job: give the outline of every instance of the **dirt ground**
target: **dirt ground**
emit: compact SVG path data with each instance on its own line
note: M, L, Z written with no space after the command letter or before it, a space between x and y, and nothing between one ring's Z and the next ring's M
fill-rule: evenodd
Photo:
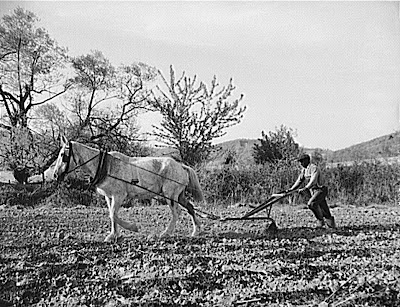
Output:
M109 229L108 211L102 208L73 207L63 208L48 205L35 209L19 209L15 207L0 206L0 300L0 305L20 306L255 306L397 306L400 299L400 206L339 207L332 209L339 227L335 230L314 228L311 212L299 206L276 205L271 212L279 227L276 232L268 231L266 221L236 221L224 222L202 219L204 233L195 238L188 237L192 229L188 215L183 213L174 236L162 240L157 237L169 222L169 208L164 206L126 208L121 210L121 218L137 222L140 227L140 233L122 232L124 239L114 243L103 243ZM203 208L209 212L223 216L239 216L251 209L244 205L227 208Z

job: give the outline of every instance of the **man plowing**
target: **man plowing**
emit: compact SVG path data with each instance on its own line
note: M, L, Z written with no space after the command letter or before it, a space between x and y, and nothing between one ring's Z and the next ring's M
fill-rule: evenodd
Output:
M302 154L298 159L302 167L302 170L298 178L291 188L287 191L287 193L297 189L305 180L309 182L302 188L297 191L302 192L309 190L311 194L311 197L308 202L308 207L314 214L317 220L317 227L322 227L326 224L329 228L336 228L335 221L334 217L331 215L330 210L327 204L326 199L328 189L323 183L323 178L320 170L318 166L310 162L310 156L307 154Z

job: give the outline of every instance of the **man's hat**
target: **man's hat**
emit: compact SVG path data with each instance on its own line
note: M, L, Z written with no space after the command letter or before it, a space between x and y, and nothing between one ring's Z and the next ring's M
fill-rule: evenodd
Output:
M302 153L304 154L300 154L297 160L300 161L306 160L310 160L310 156L308 154Z

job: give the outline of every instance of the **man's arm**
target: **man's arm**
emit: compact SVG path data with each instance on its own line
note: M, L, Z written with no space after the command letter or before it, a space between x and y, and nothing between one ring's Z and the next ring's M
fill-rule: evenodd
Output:
M304 178L305 180L304 175L302 171L301 173L298 177L296 181L289 190L286 191L289 192L297 189L301 184L304 180Z

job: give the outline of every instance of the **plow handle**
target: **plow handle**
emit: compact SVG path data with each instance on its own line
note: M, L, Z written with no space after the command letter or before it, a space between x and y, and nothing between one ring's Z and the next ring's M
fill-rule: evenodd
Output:
M288 192L284 191L274 194L267 200L264 203L257 207L252 210L243 216L242 218L246 218L257 213L266 208L277 202L282 199L292 194L298 190L293 190Z

